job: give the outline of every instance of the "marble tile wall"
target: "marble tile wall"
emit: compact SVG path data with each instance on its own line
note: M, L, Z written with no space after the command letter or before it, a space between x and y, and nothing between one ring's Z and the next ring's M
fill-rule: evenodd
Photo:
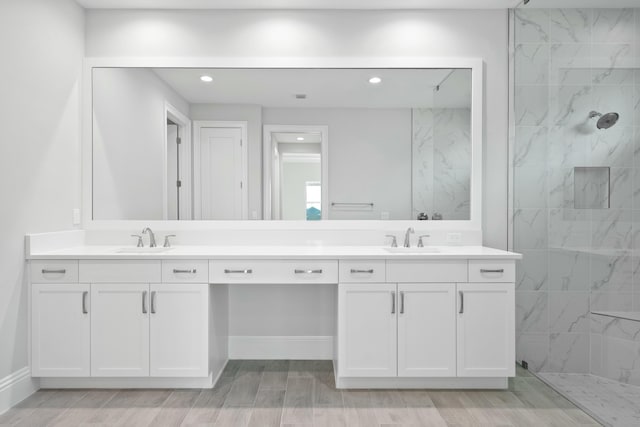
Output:
M470 109L462 108L450 108L448 109L413 109L412 179L413 215L415 219L420 212L426 212L431 220L434 212L441 213L445 220L468 220L470 216L470 187L471 153L470 132L471 122Z
M513 62L515 66L515 131L513 160L514 250L525 254L517 269L517 358L528 362L531 370L545 372L589 373L591 368L590 350L592 346L589 318L590 309L640 311L640 9L521 9L515 11L515 41ZM610 167L610 209L579 209L574 202L574 167ZM594 119L587 118L592 109L603 113L614 111L620 114L619 123L607 130L598 130ZM605 206L593 198L604 197L604 192L591 196L593 205Z

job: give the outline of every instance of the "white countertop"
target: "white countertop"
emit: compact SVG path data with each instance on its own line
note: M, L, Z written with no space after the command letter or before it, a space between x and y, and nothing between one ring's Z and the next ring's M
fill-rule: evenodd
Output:
M522 255L516 253L480 246L433 246L426 250L438 251L426 253L391 253L383 247L377 246L208 246L175 246L163 252L147 253L121 253L123 249L136 251L136 247L112 246L80 246L44 252L34 252L27 254L27 259L182 259L303 259L307 258L320 259L468 259L493 259L512 260L521 259Z

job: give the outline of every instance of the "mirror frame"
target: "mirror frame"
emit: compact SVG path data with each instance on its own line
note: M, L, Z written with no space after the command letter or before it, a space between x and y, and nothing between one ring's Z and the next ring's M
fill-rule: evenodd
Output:
M81 169L82 177L82 227L87 230L130 229L152 226L161 229L182 230L215 229L258 230L385 230L419 226L435 230L470 230L482 233L482 210L484 123L484 61L480 58L429 58L407 57L343 58L266 57L262 58L142 58L86 57L83 62ZM472 81L470 207L470 220L419 221L415 220L333 220L309 221L259 220L216 221L186 220L93 220L93 140L92 136L93 118L92 68L121 68L320 68L339 69L346 68L381 69L426 68L472 69Z

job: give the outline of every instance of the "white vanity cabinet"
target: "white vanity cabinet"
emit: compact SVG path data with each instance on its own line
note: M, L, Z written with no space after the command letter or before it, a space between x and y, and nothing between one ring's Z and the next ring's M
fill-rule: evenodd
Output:
M83 284L33 283L31 290L31 344L32 361L31 368L33 376L81 377L90 375L90 332L91 320L89 310L89 301L90 285Z

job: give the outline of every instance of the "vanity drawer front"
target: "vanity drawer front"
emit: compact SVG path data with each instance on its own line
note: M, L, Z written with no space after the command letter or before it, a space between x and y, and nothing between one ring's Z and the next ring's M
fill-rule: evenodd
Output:
M484 260L469 260L469 282L495 282L510 283L515 282L515 261L503 260L498 261Z
M34 283L74 283L78 282L78 260L35 260L30 262L31 282Z
M208 267L209 262L207 260L181 261L164 260L162 263L162 283L208 283L209 278Z
M120 282L129 283L157 283L161 282L161 260L81 260L79 266L79 277L81 282L88 283L116 283Z
M209 266L209 273L210 283L242 283L265 284L308 283L338 283L338 261L322 260L212 260Z
M339 279L340 283L377 282L375 283L385 282L386 274L386 264L384 260L355 260L351 261L339 261Z
M438 261L424 260L420 261L414 260L394 260L392 261L387 261L386 270L386 281L391 283L395 282L402 283L427 283L431 282L440 283L446 283L467 282L468 274L467 260L436 260Z

